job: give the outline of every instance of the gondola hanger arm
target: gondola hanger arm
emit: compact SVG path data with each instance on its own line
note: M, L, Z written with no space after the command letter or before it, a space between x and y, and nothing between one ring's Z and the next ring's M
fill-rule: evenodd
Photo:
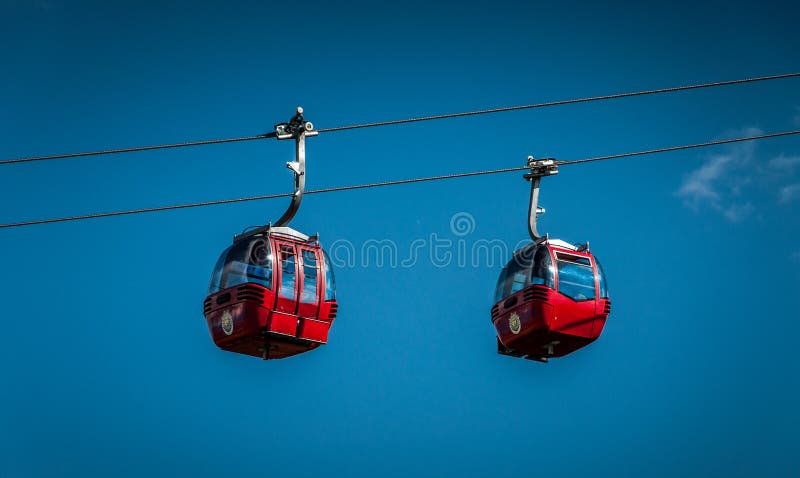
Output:
M528 156L527 160L527 164L530 171L524 175L525 179L531 181L531 192L529 206L528 228L530 236L535 243L546 241L548 237L546 233L544 236L540 235L537 229L537 222L538 216L545 213L545 209L539 206L538 202L540 183L542 177L558 174L558 165L553 158L536 159L532 156Z
M286 123L282 123L275 125L275 133L278 140L294 139L296 147L295 160L286 163L287 168L292 171L294 178L294 190L290 204L286 211L274 224L279 227L287 226L299 209L305 189L306 169L306 165L305 138L318 135L318 131L315 131L312 123L305 120L303 116L303 107L298 107L294 116Z

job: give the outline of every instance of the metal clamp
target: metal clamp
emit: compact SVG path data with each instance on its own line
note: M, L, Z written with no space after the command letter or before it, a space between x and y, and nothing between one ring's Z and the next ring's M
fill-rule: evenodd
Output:
M303 107L297 107L296 113L288 122L275 125L274 129L278 140L297 138L302 134L309 137L318 135L318 131L314 131L313 123L306 121L303 116Z
M558 174L558 166L556 162L553 158L548 158L537 160L532 156L528 156L527 161L531 172L524 174L525 179L531 181L531 193L529 207L529 213L528 228L530 236L535 243L539 243L548 239L548 235L541 236L537 229L537 219L539 215L544 214L546 210L538 205L538 201L540 182L542 177Z

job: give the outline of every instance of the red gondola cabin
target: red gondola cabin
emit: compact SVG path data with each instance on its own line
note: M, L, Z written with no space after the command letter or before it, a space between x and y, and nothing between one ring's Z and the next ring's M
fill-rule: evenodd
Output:
M224 350L271 359L283 358L314 349L327 342L329 330L337 312L333 271L329 259L316 240L288 227L264 227L235 238L233 245L224 251L217 262L210 284L209 293L204 302L204 314L212 337L216 345Z
M589 344L599 337L609 314L611 305L608 294L605 276L599 263L586 247L577 247L560 240L545 240L537 244L531 244L515 252L514 256L501 273L497 283L494 305L491 310L492 321L497 333L498 353L541 361L553 357L561 357Z

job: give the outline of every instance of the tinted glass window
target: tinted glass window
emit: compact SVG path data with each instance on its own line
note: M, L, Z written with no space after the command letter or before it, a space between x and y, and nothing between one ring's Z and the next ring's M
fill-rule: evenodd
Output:
M531 285L538 284L554 287L554 274L549 251L546 247L530 245L516 252L513 259L505 266L498 279L495 294L495 303Z
M280 248L281 274L280 296L286 298L294 300L296 296L295 292L296 282L296 259L293 246L287 245L281 245Z
M507 267L504 267L499 275L498 280L496 286L494 302L496 303L504 298L503 294L503 290L507 271Z
M599 297L604 298L610 297L609 296L606 276L600 263L595 256L595 261L597 268L598 279L599 289Z
M314 251L302 250L303 272L303 289L300 302L313 304L317 302L317 261Z
M335 281L333 269L329 258L327 254L324 250L322 250L325 266L325 288L324 301L330 301L335 300Z
M209 288L209 293L213 293L245 283L256 283L268 288L272 288L272 263L271 248L267 239L260 237L253 237L238 242L224 251L216 264Z
M530 275L531 271L530 260L526 257L522 255L517 256L508 263L506 267L506 277L504 287L504 296L509 296L525 288L530 281Z
M539 247L534 257L534 262L531 277L531 284L541 284L554 289L554 272L549 249L546 247Z
M226 259L229 252L231 248L229 247L221 254L215 266L209 286L209 294L214 293L221 290L219 286L221 277Z
M594 273L589 259L585 257L572 256L559 253L557 255L558 279L558 291L574 300L579 301L591 300L595 298L595 284Z

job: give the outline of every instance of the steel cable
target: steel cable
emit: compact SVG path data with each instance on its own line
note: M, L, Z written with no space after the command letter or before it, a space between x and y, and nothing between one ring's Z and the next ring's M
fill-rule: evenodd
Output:
M271 199L285 197L291 197L294 193L279 193L273 194L166 206L72 216L0 224L0 228L8 228L117 216L217 205ZM766 139L800 134L800 130L770 133L750 136L654 149L572 160L560 160L555 162L560 166L576 164L683 150L726 144ZM442 180L529 170L528 166L518 166L505 168L405 179L332 187L306 191L305 195L319 194L344 191Z

